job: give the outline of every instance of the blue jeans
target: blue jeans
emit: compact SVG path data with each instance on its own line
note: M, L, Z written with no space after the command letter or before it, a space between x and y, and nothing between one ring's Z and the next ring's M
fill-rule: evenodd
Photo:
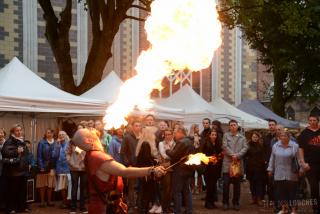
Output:
M70 172L71 176L72 185L71 192L71 206L72 208L76 208L77 206L77 195L79 180L80 178L80 208L85 208L85 204L87 185L87 175L85 171L72 171Z
M229 205L229 196L230 184L233 183L233 197L232 201L233 205L240 205L240 185L241 177L232 177L232 179L229 175L229 173L223 173L223 204L228 205Z
M192 173L189 171L182 169L178 168L172 172L172 187L174 203L174 213L177 214L183 213L181 211L182 203L182 199L184 199L185 208L186 210L185 214L192 214L192 197L190 185L191 185Z

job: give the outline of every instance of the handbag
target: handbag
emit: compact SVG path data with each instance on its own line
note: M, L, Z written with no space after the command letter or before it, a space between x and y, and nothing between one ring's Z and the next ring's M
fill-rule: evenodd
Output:
M93 186L98 194L100 198L106 205L106 214L127 214L128 212L128 206L125 202L123 198L123 194L118 192L117 189L118 176L116 176L114 180L114 183L113 190L108 193L103 193L100 191L99 190L93 178L92 180Z
M300 167L298 160L296 155L294 155L291 161L291 169L293 173L299 173Z
M230 164L229 175L231 177L240 177L241 175L241 170L240 161L232 161L231 166Z
M299 173L300 167L296 156L295 155L292 159L291 168L292 166L292 172L295 173Z

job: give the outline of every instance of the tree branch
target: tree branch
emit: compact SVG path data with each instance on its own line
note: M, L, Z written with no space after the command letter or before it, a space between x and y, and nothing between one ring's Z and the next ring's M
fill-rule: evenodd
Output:
M219 11L217 12L222 13L228 12L232 10L238 10L242 9L247 10L259 8L263 7L263 5L255 5L244 7L245 6L236 5L234 6L222 9L217 10Z
M298 93L296 92L299 92L304 84L304 82L302 82L302 83L297 86L297 87L292 90L291 91L288 95L284 96L284 98L285 104L287 102L293 97Z
M107 11L106 13L107 6L104 0L98 0L96 4L98 4L98 7L101 17L103 24L105 21L106 18L107 20L107 13L106 15ZM107 2L109 2L108 0Z
M147 7L151 7L150 6L152 2L152 0L140 0L138 1Z
M133 8L137 8L145 11L150 12L151 9L149 5L149 8L148 6L144 7L137 5L133 5L131 7Z
M65 8L60 14L61 19L59 23L59 27L60 33L69 33L69 31L71 26L72 20L71 22L72 17L71 12L72 6L72 2L71 0L67 0Z
M89 11L90 12L90 16L92 23L92 29L93 39L94 37L99 35L101 31L100 30L100 15L98 7L95 1L93 0L87 0Z
M116 4L115 0L108 0L106 6L106 7L108 10L108 16L112 18L112 20L115 13L116 8Z
M45 0L38 0L38 2L43 10L44 11L44 15L43 16L46 21L50 20L56 23L58 22L58 19L55 14L52 6L51 1Z
M126 15L125 18L126 20L127 18L130 19L140 21L147 21L144 19L132 16Z
M44 12L43 17L46 22L46 27L45 36L53 49L57 48L58 45L57 42L59 38L58 31L58 19L55 14L52 6L51 1L45 0L38 0L38 2L42 8Z

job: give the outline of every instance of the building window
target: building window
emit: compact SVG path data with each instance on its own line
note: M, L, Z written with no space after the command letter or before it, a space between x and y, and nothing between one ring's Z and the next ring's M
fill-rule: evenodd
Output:
M295 120L295 111L294 110L290 105L287 109L287 119L291 120Z
M320 109L316 106L311 110L310 115L315 115L320 116Z

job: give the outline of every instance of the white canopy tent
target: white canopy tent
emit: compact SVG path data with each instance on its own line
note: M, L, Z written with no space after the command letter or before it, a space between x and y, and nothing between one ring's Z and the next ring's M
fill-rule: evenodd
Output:
M268 122L265 120L259 118L247 113L242 111L230 104L221 98L219 97L217 98L215 98L210 104L215 107L219 109L223 109L226 114L235 115L240 118L240 121L238 122L241 122L243 127L246 128L251 128L264 129L268 128Z
M65 113L92 114L102 114L105 108L102 101L79 97L65 92L46 82L30 70L15 57L4 67L0 71L0 111L38 112Z
M211 119L217 119L223 122L227 119L239 119L238 117L233 115L227 114L224 110L211 105L199 95L188 85L185 85L181 88L171 96L167 98L163 99L157 100L157 103L161 105L170 107L183 109L185 111L185 115L183 121L186 127L194 123L198 124L201 123L203 118L207 117Z
M141 110L137 109L133 110L130 114L134 116L145 116L149 114L151 114L155 116L156 118L160 119L169 120L173 120L182 121L184 118L185 114L183 109L174 108L170 108L159 105L155 103L151 103L149 107L145 109Z
M220 98L214 100L212 104L209 103L193 90L189 85L185 85L171 96L165 99L161 99L157 101L161 105L175 108L179 108L184 109L185 113L185 117L183 121L185 122L186 126L190 125L193 123L201 124L202 119L206 117L212 119L221 121L223 123L228 123L229 119L234 119L238 121L243 128L267 128L268 126L267 121L255 117L239 110L226 102Z
M68 114L85 116L99 116L103 114L105 109L103 102L96 100L78 97L58 89L39 77L29 69L16 58L13 58L4 68L0 69L0 104L1 120L0 125L8 131L13 124L18 123L23 125L26 139L30 139L34 142L40 139L44 130L49 127L54 128L58 128L58 117Z
M86 92L79 96L82 97L101 100L110 104L114 102L117 98L119 94L121 86L122 86L123 82L119 77L114 71L111 71L104 79L95 86Z
M112 70L102 81L79 97L102 100L107 106L115 102L120 92L120 89L123 83L117 74ZM141 110L135 109L131 114L135 116L141 116L149 114L153 114L157 118L161 119L174 120L182 120L184 115L183 116L184 111L182 109L172 108L165 107L154 103L150 103L150 107L146 109Z

